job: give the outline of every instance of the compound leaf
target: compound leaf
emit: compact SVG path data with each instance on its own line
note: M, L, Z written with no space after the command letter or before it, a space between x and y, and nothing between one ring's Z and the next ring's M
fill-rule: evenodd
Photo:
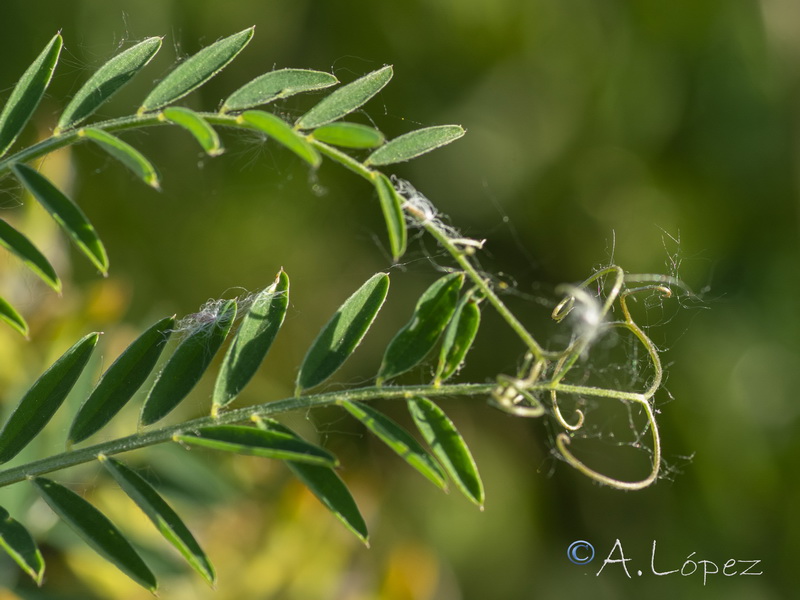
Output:
M304 136L295 130L280 118L268 112L256 110L251 110L243 113L237 117L237 122L266 134L299 156L313 167L318 167L321 162L321 157L314 147L306 140Z
M387 176L382 173L378 173L374 180L382 211L386 224L393 257L396 262L405 252L407 243L407 232L402 207L403 201Z
M46 178L34 169L24 164L14 164L13 169L16 176L53 218L66 232L76 245L105 276L108 270L108 259L105 249L94 228L79 207L57 188Z
M101 455L98 458L127 495L132 499L152 522L167 541L176 548L194 570L200 574L212 587L216 578L215 571L210 561L192 534L177 514L146 480L124 464L112 458Z
M340 404L352 415L357 419L371 432L388 446L409 464L442 490L446 490L446 476L439 464L430 455L408 432L387 416L368 405L362 403L345 401Z
M394 377L412 368L421 362L431 350L453 316L458 300L458 294L464 279L463 273L450 273L437 280L425 291L418 301L411 319L393 338L386 349L378 375L378 384L389 378Z
M480 324L480 309L477 302L468 294L461 299L449 324L445 331L434 381L436 385L452 376L461 366L467 353L472 346Z
M96 143L113 157L119 161L146 184L157 190L160 189L159 177L153 165L136 149L119 138L103 130L92 128L85 128L80 130L79 135L87 138Z
M374 148L384 143L385 139L384 135L377 129L362 124L343 122L336 122L327 124L317 128L312 132L314 138L324 143L342 147L358 149L370 148Z
M143 333L132 343L125 350L105 372L90 395L81 406L72 423L69 434L68 444L81 442L105 426L125 405L141 386L152 371L168 340L175 322L174 316L160 320Z
M35 273L56 292L61 293L61 283L54 269L44 255L23 235L5 221L0 218L0 245L17 255L31 271Z
M484 501L484 488L474 460L465 442L451 421L439 407L428 399L420 397L416 397L408 400L408 406L410 413L423 437L448 473L468 499L482 508Z
M6 510L0 507L0 545L9 555L38 585L42 584L45 566L43 558L30 533L18 522L12 518Z
M345 527L360 539L364 544L368 545L368 533L366 524L353 498L345 484L332 468L290 460L285 462L296 477L343 523ZM299 437L294 432L273 419L258 419L258 425L263 429L274 430L295 437Z
M100 333L91 333L83 338L69 349L46 370L25 394L0 432L0 463L6 462L18 454L29 442L33 440L49 421L63 402L84 369L99 337Z
M60 34L56 34L19 80L0 114L0 156L4 155L27 123L38 105L51 80L53 72L58 61L63 42Z
M236 315L237 305L235 300L227 300L208 322L203 322L181 342L160 373L144 403L141 416L141 425L148 425L160 420L175 408L188 394L208 368L214 356L229 333Z
M376 150L366 159L365 164L378 166L392 164L406 161L445 145L465 135L465 130L457 125L444 125L425 128L410 132L391 140Z
M328 452L295 436L276 431L244 426L222 425L205 427L191 433L178 434L173 438L177 441L191 445L200 446L216 450L283 460L289 460L329 467L334 467L338 465L336 458Z
M216 130L200 115L194 111L183 107L175 107L165 108L161 114L163 118L182 127L192 134L206 153L210 156L217 156L223 153L223 148Z
M382 89L392 79L393 71L392 66L386 66L354 81L336 90L313 107L297 120L296 125L297 129L314 129L338 119L354 111L364 104Z
M296 394L320 384L336 371L352 353L361 341L377 315L386 297L389 286L389 276L383 272L373 276L342 304L314 341L305 356L297 377Z
M327 88L338 83L338 78L328 73L313 70L293 69L281 69L264 74L249 82L230 95L225 101L220 111L222 113L244 110L265 104L281 98L285 98L299 93Z
M160 37L151 37L121 52L112 58L97 70L75 94L63 112L58 122L55 133L71 128L83 121L91 115L146 65L155 55L161 47L162 41Z
M27 338L29 331L26 321L14 307L0 296L0 320L5 322L18 332Z
M249 382L263 361L283 323L288 306L289 294L289 280L287 275L282 269L272 285L256 295L235 336L225 356L217 378L213 395L213 409L214 415L221 408L229 404Z
M49 479L38 477L31 480L42 497L58 516L63 520L98 553L143 587L154 593L158 587L155 576L120 531L105 515L75 492Z
M202 85L223 69L236 57L252 38L254 31L254 26L238 33L222 39L204 48L181 63L166 76L151 92L146 98L138 112L150 112L164 107L188 94Z

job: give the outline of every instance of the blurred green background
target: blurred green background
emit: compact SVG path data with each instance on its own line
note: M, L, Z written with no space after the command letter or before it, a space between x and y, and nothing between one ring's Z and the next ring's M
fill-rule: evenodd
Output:
M93 467L57 476L84 489L141 543L163 577L161 598L483 600L489 598L786 598L797 592L796 563L800 558L798 403L798 200L800 124L800 4L792 0L696 0L689 2L602 0L414 0L375 2L125 0L116 2L4 0L0 9L0 89L5 99L21 73L58 29L66 39L62 62L25 142L47 135L72 92L119 47L152 34L165 36L163 49L150 66L105 108L107 117L130 113L176 59L255 23L255 39L233 64L184 102L191 107L213 110L227 93L273 67L305 67L331 71L345 82L390 63L396 78L356 119L374 124L391 137L425 124L460 123L469 133L454 145L394 169L428 196L467 235L488 240L481 264L511 288L510 305L547 340L546 318L559 282L578 281L612 260L630 272L677 274L704 299L637 306L668 366L666 386L657 396L667 477L645 491L626 493L599 487L553 457L554 426L509 417L479 402L444 404L472 447L488 489L482 514L455 493L445 497L337 412L292 416L287 422L337 451L371 529L372 549L364 549L277 465L159 449L130 459L154 477L197 532L219 570L219 590L211 592L161 545L142 518ZM379 322L338 381L364 382L376 369L381 350L445 260L429 240L416 240L401 266L392 267L376 198L366 183L327 162L315 175L278 147L238 136L226 137L227 154L211 161L185 133L158 129L127 137L162 171L163 193L150 191L92 147L50 157L43 168L77 199L100 233L111 255L111 277L102 281L32 207L21 207L16 184L3 181L0 208L42 244L69 282L61 300L42 289L6 255L0 256L1 291L32 321L31 343L0 332L0 381L5 413L39 371L77 338L96 327L108 331L97 367L108 364L140 328L166 314L194 312L207 299L263 288L282 265L292 278L292 302L284 333L246 399L253 402L286 396L305 349L336 306L376 270L393 269L392 292ZM0 598L144 598L148 595L93 555L20 486L0 491L0 504L42 536L48 562L46 585L38 591L5 559L0 559ZM485 381L515 369L522 348L489 310L463 380ZM656 541L656 571L680 570L686 560L760 560L755 576L652 575L649 561ZM628 445L614 446L612 417L598 410L590 429L607 442L595 457L641 455ZM568 562L567 546L584 539L596 547L596 560L583 567ZM274 106L285 117L300 114L317 99L310 95ZM616 562L595 576L619 539L633 578ZM66 416L50 428L53 448L64 441ZM587 366L610 371L601 349ZM115 421L118 433L131 430L125 418ZM204 410L203 389L191 410Z

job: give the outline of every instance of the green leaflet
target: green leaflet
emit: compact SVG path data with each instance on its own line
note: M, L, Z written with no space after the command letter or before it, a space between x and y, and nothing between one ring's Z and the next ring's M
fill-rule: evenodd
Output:
M364 104L376 94L391 80L393 73L392 66L386 66L354 81L336 90L313 107L297 120L296 125L297 129L314 129L338 119L352 112Z
M235 34L220 40L206 47L182 62L159 83L146 98L139 109L140 113L153 111L164 107L188 94L202 85L227 66L249 42L253 35L254 26Z
M140 585L155 594L157 587L156 578L129 542L112 522L96 508L73 491L49 479L38 477L30 480L53 511L84 539L88 545Z
M237 123L248 126L253 129L263 132L296 154L315 168L321 163L321 157L314 147L307 141L303 135L293 129L282 119L270 113L256 110L248 110L237 117Z
M209 156L218 156L224 152L218 135L215 129L200 115L194 111L181 107L167 107L161 114L160 118L165 119L182 127L191 133Z
M444 125L425 128L409 132L390 141L373 152L366 160L364 164L380 166L406 161L445 145L465 135L465 130L457 125Z
M82 372L99 338L100 333L91 333L83 338L69 349L46 370L25 394L0 432L0 463L5 463L18 454L29 442L33 440L49 421L61 405Z
M264 74L249 82L234 92L225 100L220 112L224 113L244 110L265 104L277 99L284 98L303 92L323 89L337 84L339 79L328 73L313 70L293 69L281 69Z
M417 441L404 429L387 416L368 405L362 403L345 401L340 403L348 412L362 423L370 431L388 446L409 464L442 490L446 489L446 476L439 465Z
M458 300L458 294L464 279L463 273L450 273L437 280L425 291L418 301L411 319L393 338L386 349L377 379L379 385L385 380L396 376L412 368L421 362L431 350L449 322L455 310Z
M359 149L374 148L384 143L385 139L382 133L375 128L355 123L340 122L324 125L315 129L312 133L313 137L322 142L342 147Z
M36 170L24 164L15 164L13 168L15 175L45 209L50 213L53 218L66 232L76 245L100 271L103 275L107 274L109 264L105 249L94 228L79 207Z
M361 341L377 315L386 297L389 285L389 276L384 273L378 273L372 277L344 302L321 331L307 352L297 376L296 394L321 383L336 371L352 353Z
M294 461L286 461L287 466L294 474L343 524L349 530L368 546L368 533L366 524L354 500L347 487L332 468ZM273 419L262 419L258 418L257 423L260 428L277 431L300 439L294 432Z
M59 57L63 42L60 34L56 34L41 53L25 72L19 80L0 114L0 156L5 154L29 120L38 105L48 86Z
M141 386L152 371L168 340L175 321L173 316L159 321L143 333L132 343L125 350L105 372L92 392L79 409L70 428L67 445L83 441L106 425L126 404Z
M17 255L26 265L29 269L35 273L56 292L61 293L61 283L54 269L44 255L23 235L5 221L0 218L0 245Z
M214 585L216 578L215 571L210 561L189 530L177 514L146 480L122 463L112 458L101 455L98 458L122 489L139 507L152 522L167 541L176 548L194 570L200 574L210 585Z
M24 319L14 307L3 298L0 296L0 320L5 322L22 335L27 338L29 333L28 325Z
M388 177L382 173L377 173L374 179L374 184L377 191L383 215L386 223L393 258L396 262L405 252L407 243L407 232L402 207L403 200L397 192Z
M43 558L30 533L18 522L12 518L6 510L0 507L0 545L9 555L40 587L43 579L45 565Z
M216 450L283 460L289 460L328 467L338 466L338 462L332 454L295 436L272 430L265 430L253 427L225 425L204 427L192 433L179 434L174 437L175 441Z
M459 301L454 314L444 334L443 340L434 382L435 386L451 377L460 367L476 336L480 323L481 312L478 304L471 295L467 294Z
M438 406L426 398L418 397L408 400L408 406L410 413L423 437L443 466L465 496L482 509L484 501L484 488L474 460L465 442L451 421Z
M235 300L228 300L205 322L199 323L199 327L182 341L161 371L144 403L141 416L141 424L146 426L158 421L174 409L186 396L196 384L210 365L211 361L230 331L236 315L237 305Z
M84 128L79 131L79 136L88 138L96 143L113 157L119 161L146 184L157 190L160 189L159 177L154 167L140 152L119 138L103 130L91 128Z
M121 52L112 58L99 68L75 94L61 115L54 133L57 134L61 131L72 128L90 116L103 104L140 71L155 55L161 47L162 41L160 37L151 37Z
M244 318L225 356L217 378L213 395L213 415L217 414L219 409L231 403L251 379L264 359L282 325L288 307L289 293L289 280L287 275L282 269L273 284L258 294Z

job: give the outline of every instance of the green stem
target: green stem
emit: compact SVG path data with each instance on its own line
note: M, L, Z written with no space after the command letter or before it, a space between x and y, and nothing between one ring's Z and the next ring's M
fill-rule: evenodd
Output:
M583 386L567 384L549 381L546 381L539 384L533 384L528 389L532 391L538 390L549 391L578 395L599 397L637 402L646 402L652 395L645 394L634 392L589 386Z
M476 270L469 260L465 252L452 242L448 236L434 223L429 220L420 219L422 225L454 259L490 303L524 343L537 360L548 358L548 354L533 337L524 326L506 306L486 281Z
M82 140L78 133L81 128L76 128L59 133L8 156L0 161L0 177L9 172L13 164L32 161L64 147L74 144ZM99 129L110 133L132 129L169 125L174 125L171 122L159 119L160 113L149 113L142 115L131 115L90 124L93 129ZM198 114L212 124L229 127L237 127L236 116L199 112Z
M375 177L375 172L364 165L360 162L354 159L347 154L329 145L319 141L309 135L306 139L323 154L332 160L339 163L368 181L372 182Z
M267 417L286 412L336 404L341 401L367 401L379 399L406 399L416 396L434 397L451 396L477 396L490 394L495 384L456 384L436 387L432 386L378 387L367 387L351 391L333 392L290 398L238 409L223 413L215 418L203 417L149 431L75 450L71 450L0 472L0 488L27 479L95 460L100 455L113 455L171 441L176 435L209 426L249 422L253 416Z

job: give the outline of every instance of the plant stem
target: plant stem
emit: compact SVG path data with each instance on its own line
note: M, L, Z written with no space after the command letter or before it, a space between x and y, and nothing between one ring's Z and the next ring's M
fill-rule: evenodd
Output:
M421 224L454 259L478 288L487 300L491 304L525 344L537 360L547 358L548 354L545 351L516 317L506 306L486 281L476 270L469 260L465 252L455 245L445 233L434 223L424 219L420 219ZM412 213L419 219L419 215Z
M75 450L71 450L0 472L0 488L33 477L95 460L100 455L111 455L171 441L176 435L213 425L227 425L251 421L253 416L267 417L286 412L336 404L341 401L367 401L379 399L406 399L416 396L434 397L451 396L479 396L489 394L495 386L491 384L456 384L438 386L368 387L350 391L333 392L289 398L237 409L222 413L215 418L203 417L121 438Z
M9 172L13 164L27 162L39 158L59 149L76 143L82 140L78 133L81 127L62 132L45 139L5 158L0 161L0 177ZM108 132L116 132L124 130L175 124L159 118L160 112L141 115L131 115L90 124L90 127ZM216 113L199 112L198 114L212 124L230 127L237 127L236 117L231 115L223 115Z

